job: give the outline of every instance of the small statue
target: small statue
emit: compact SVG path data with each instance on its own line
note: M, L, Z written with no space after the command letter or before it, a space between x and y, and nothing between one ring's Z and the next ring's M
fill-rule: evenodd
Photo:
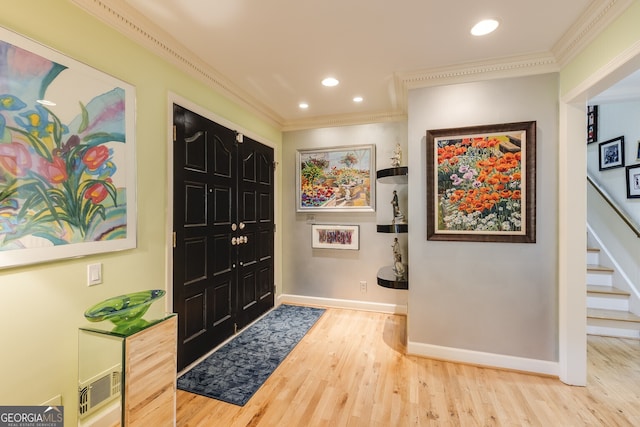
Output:
M391 160L391 166L394 167L399 167L401 163L402 154L401 149L401 147L399 143L397 143L392 155Z
M392 247L394 262L398 259L402 260L401 259L401 252L399 244L398 237L394 238L394 242L392 246Z
M392 224L402 224L406 223L406 219L404 214L399 209L397 192L395 189L393 192L393 197L391 203L393 207L393 217Z
M393 267L393 270L396 276L396 277L400 278L404 276L405 272L406 271L401 259L401 255L402 254L399 253L395 254L395 259Z
M405 273L405 268L402 262L402 257L399 242L397 237L396 237L392 246L394 262L392 268L394 272L397 277L402 277Z

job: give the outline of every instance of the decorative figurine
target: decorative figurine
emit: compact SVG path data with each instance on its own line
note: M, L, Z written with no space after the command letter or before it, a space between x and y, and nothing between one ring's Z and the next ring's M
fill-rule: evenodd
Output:
M399 143L397 143L395 148L393 152L393 156L391 158L391 166L394 167L399 167L401 163L402 154L401 149L401 147Z
M391 203L393 207L393 217L392 224L402 224L406 223L406 219L404 214L399 210L397 191L393 189L393 197Z
M402 257L399 242L397 237L396 237L392 246L394 262L392 268L397 277L402 277L405 272L405 268L402 262Z
M394 242L392 246L393 255L394 261L395 261L399 256L401 260L401 252L399 244L398 237L394 238Z

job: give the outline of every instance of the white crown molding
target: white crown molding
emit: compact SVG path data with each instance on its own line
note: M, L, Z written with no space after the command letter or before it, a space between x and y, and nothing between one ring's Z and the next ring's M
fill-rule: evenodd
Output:
M319 116L310 118L291 120L284 123L281 130L284 131L289 131L327 127L333 127L372 123L398 122L407 120L407 114L403 111L388 111L390 112L368 113L348 114L325 116Z
M271 109L232 83L210 65L201 60L198 56L150 21L136 10L130 7L126 2L109 0L71 0L76 5L120 32L130 39L146 48L212 88L275 127L280 128L283 119Z
M268 106L262 103L230 81L188 49L125 2L113 0L70 0L78 6L141 45L220 93L281 131L285 131L334 126L342 126L375 122L406 121L407 92L412 89L492 79L505 78L557 72L573 58L603 30L632 4L634 0L594 0L580 17L554 46L551 51L531 55L492 59L487 61L461 64L438 68L396 73L394 77L395 96L392 111L372 113L324 116L312 118L285 120Z
M561 68L567 64L614 20L620 16L633 2L633 0L594 0L585 11L571 27L566 32L553 47L552 51L558 63Z

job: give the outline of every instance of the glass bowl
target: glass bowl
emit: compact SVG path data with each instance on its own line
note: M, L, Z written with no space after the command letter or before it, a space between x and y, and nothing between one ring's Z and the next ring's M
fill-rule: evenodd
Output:
M132 324L139 320L147 311L151 304L160 298L165 295L166 291L157 289L132 293L113 297L96 304L86 310L84 314L85 318L91 322L98 322L108 320L118 326L124 326Z

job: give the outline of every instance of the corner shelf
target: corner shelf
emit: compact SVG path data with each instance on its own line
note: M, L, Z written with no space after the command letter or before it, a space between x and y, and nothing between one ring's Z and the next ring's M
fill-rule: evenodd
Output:
M395 167L386 169L378 170L377 173L377 180L382 183L389 184L407 184L408 180L408 167Z
M395 289L408 289L408 267L409 266L405 265L405 272L402 277L397 277L391 266L387 266L383 267L378 271L377 276L377 281L378 285L383 287Z
M385 266L380 269L377 274L377 284L380 286L393 289L408 289L408 266L404 263L405 271L402 277L396 276L392 266ZM404 166L402 167L395 167L378 170L376 174L377 181L384 184L408 184L408 167ZM377 232L384 233L408 233L408 223L396 224L377 224Z
M408 224L404 223L406 224L377 224L377 232L384 233L407 233L408 231Z

